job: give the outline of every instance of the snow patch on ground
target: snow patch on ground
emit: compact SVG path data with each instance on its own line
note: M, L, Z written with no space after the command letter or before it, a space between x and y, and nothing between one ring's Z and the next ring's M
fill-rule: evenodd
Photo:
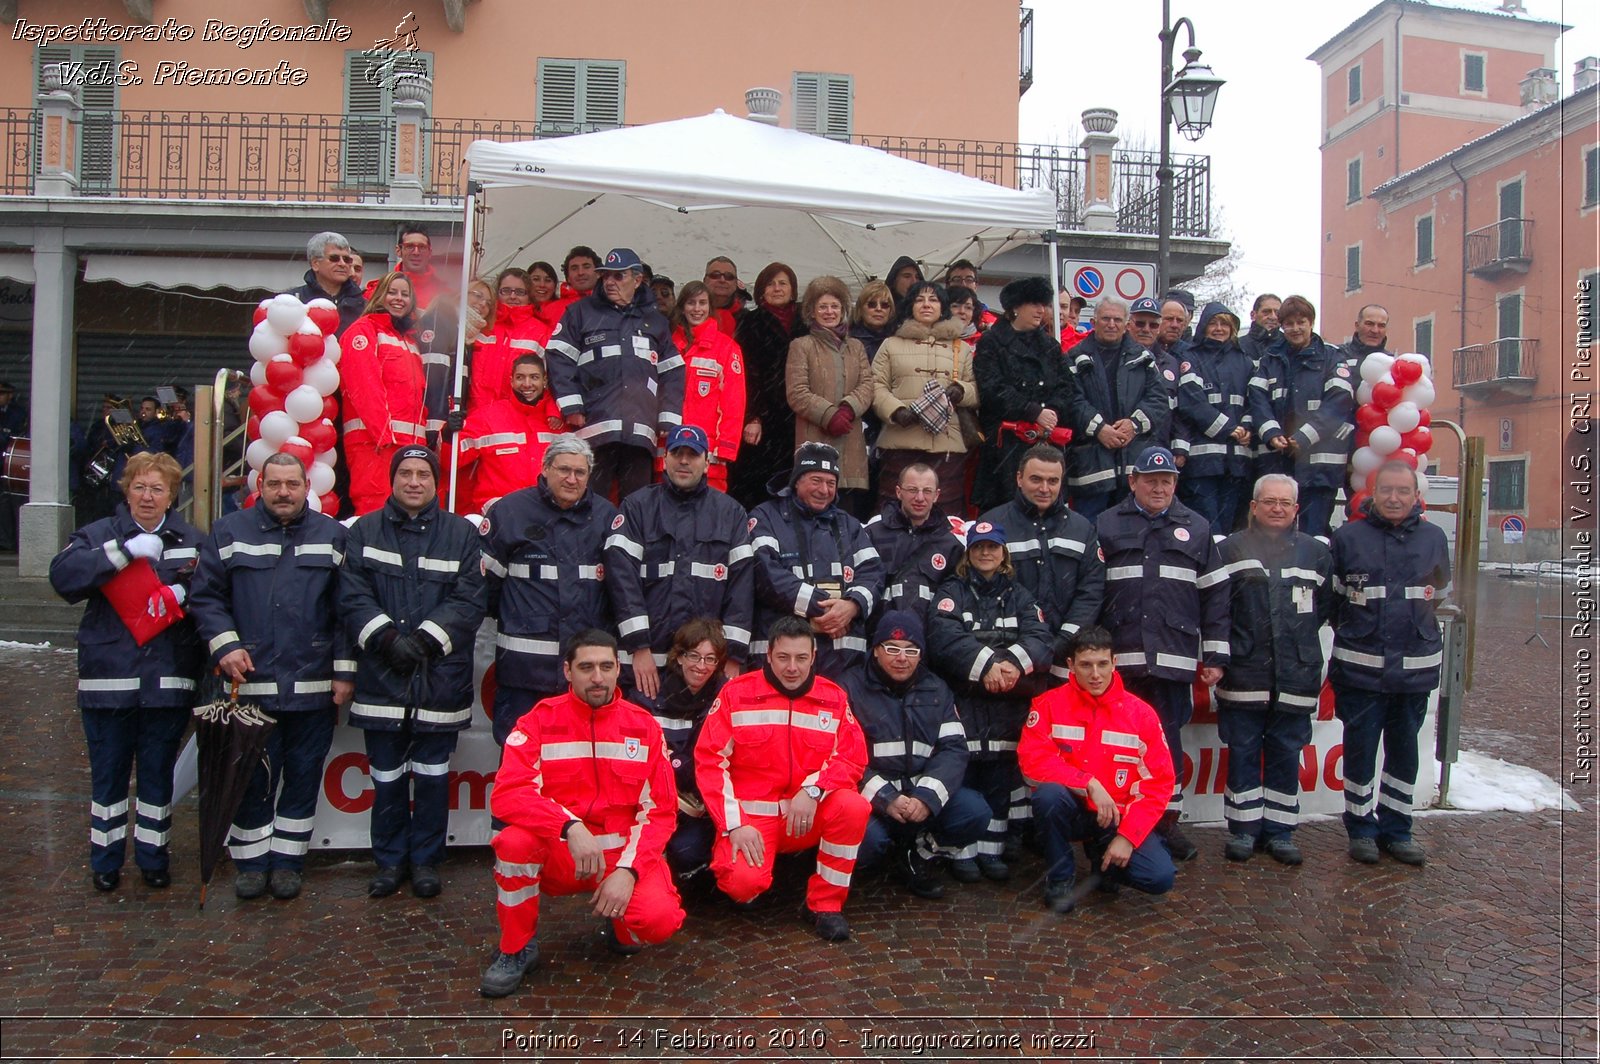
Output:
M72 653L70 648L58 648L47 642L34 643L6 640L0 640L0 650L33 651L50 651Z
M1546 809L1560 809L1579 811L1581 807L1552 779L1537 770L1471 751L1461 751L1458 760L1451 770L1446 808L1478 812L1502 811L1531 812Z

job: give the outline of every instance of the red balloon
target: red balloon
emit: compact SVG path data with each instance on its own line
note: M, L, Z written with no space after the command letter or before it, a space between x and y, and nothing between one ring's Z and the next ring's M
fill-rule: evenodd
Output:
M332 395L323 398L323 406L322 417L331 421L337 422L339 411L338 400Z
M260 496L259 492L252 492L247 497L241 508L248 509L254 506L259 500Z
M320 453L330 450L335 446L337 438L336 430L331 422L324 420L301 425L298 434L310 444L314 452Z
M339 512L341 501L337 493L331 491L319 497L322 508L322 513L330 517L335 517Z
M1367 475L1363 491L1369 494L1375 490L1376 484L1377 470L1375 469Z
M1356 424L1359 429L1369 432L1373 429L1387 423L1387 414L1371 402L1360 406L1356 412Z
M1370 431L1363 429L1358 429L1354 436L1354 447L1357 449L1368 446L1370 441Z
M1371 498L1371 493L1367 491L1360 491L1350 498L1348 505L1348 517L1352 520L1364 519L1363 505Z
M1426 454L1431 447L1432 441L1432 434L1431 429L1425 425L1419 425L1418 427L1401 435L1402 447L1410 449L1419 455Z
M262 321L266 319L267 313L267 307L263 305L256 308L253 314L252 322L252 326L259 325Z
M1429 410L1422 407L1419 411L1419 426L1427 426L1431 425L1431 414Z
M277 393L286 395L300 385L303 381L303 370L292 361L275 359L267 363L265 373L268 383Z
M278 448L278 453L290 455L300 460L308 471L314 462L315 454L309 444L286 442Z
M1421 364L1412 360L1396 360L1390 368L1390 373L1396 385L1403 388L1416 382L1423 375L1423 368Z
M260 438L260 418L252 413L247 422L247 439L252 441Z
M1418 463L1418 456L1416 451L1406 447L1402 447L1394 452L1388 457L1387 461L1398 461L1406 463L1411 469L1416 470Z
M318 361L325 352L325 344L323 336L297 332L288 339L287 350L294 364L302 369Z
M340 320L339 313L335 308L325 307L309 307L307 314L308 318L315 324L325 337L332 334L337 330Z
M265 386L259 386L250 391L247 402L251 411L259 417L264 417L268 413L283 409L284 396Z
M1401 400L1403 389L1396 384L1383 380L1374 385L1372 391L1372 404L1385 413Z

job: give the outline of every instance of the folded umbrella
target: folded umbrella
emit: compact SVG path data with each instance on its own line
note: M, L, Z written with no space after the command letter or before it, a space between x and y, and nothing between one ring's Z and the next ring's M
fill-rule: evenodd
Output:
M234 681L227 696L194 708L199 751L199 818L202 910L205 902L206 889L223 852L234 817L258 766L264 763L267 738L276 721L257 706L238 703L238 682Z

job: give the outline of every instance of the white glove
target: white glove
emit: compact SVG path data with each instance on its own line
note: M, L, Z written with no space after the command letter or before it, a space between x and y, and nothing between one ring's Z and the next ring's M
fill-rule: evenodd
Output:
M132 558L143 558L153 561L157 560L161 557L164 547L161 537L153 533L146 532L133 536L125 545L125 551Z
M179 605L186 604L187 594L186 589L182 584L167 585L172 589Z

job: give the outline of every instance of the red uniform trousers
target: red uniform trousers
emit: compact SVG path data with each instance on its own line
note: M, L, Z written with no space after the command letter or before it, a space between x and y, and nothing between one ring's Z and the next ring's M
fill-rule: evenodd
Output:
M350 478L349 490L350 502L356 515L363 515L380 510L393 493L390 466L393 456L402 446L411 446L411 443L396 443L385 447L366 442L346 444L345 456Z
M760 867L750 866L742 856L737 856L727 835L720 836L714 843L710 867L718 887L736 903L750 901L771 887L775 857L780 853L793 853L818 848L816 871L807 881L806 904L814 912L839 912L846 901L858 851L871 814L871 803L856 791L835 790L823 795L811 831L798 837L787 834L785 817L778 815L752 815L747 802L742 822L760 831L764 841L764 860Z
M498 892L496 909L501 931L500 950L511 954L521 950L536 934L541 892L555 896L593 892L599 885L598 879L576 880L574 863L565 841L539 837L519 825L508 825L494 837L491 844L497 856L494 874ZM658 857L637 868L638 878L624 914L611 922L619 942L627 945L659 944L681 928L685 915L665 861ZM600 836L605 847L605 875L611 874L624 845L619 836L611 846Z

